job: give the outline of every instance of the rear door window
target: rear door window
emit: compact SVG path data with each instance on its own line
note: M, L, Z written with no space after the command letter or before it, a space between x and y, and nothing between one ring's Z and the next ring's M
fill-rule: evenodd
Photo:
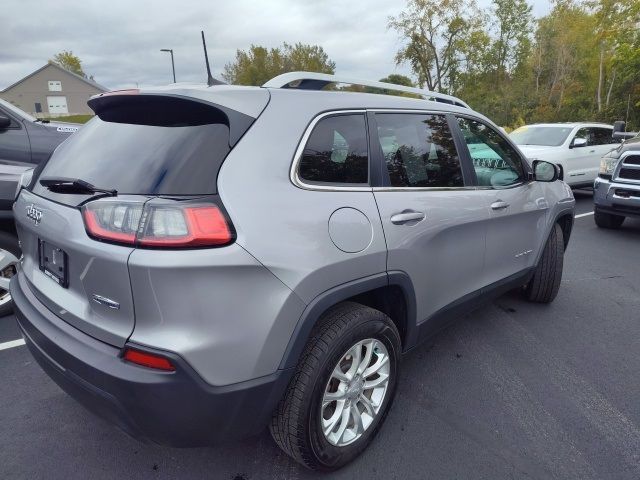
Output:
M358 185L367 185L369 176L368 146L366 122L364 114L346 114L327 117L320 120L314 128L306 144L301 157L298 172L299 178L308 183L317 184Z
M462 187L464 182L460 160L445 115L395 113L376 113L376 120L380 144L387 169L390 186L397 187L435 188L442 187Z

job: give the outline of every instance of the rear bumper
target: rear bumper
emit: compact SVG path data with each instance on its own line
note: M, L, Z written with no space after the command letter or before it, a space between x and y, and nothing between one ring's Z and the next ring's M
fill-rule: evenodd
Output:
M286 388L292 372L285 369L269 376L224 387L215 387L205 383L181 357L164 351L159 352L171 359L176 367L176 372L161 372L128 363L120 359L120 350L90 337L64 322L40 303L30 290L23 274L19 273L12 281L10 288L17 320L29 350L42 368L61 388L93 412L117 425L134 437L165 445L178 446L201 446L257 434L267 425L271 415Z
M601 178L597 178L594 184L594 206L601 212L630 217L640 217L640 184L622 183Z

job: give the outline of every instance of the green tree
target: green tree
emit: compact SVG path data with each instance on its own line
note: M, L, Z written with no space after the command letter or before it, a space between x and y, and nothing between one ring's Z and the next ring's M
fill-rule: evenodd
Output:
M481 26L482 20L474 0L409 0L405 10L396 17L390 17L388 27L396 30L406 44L397 52L396 59L397 64L409 64L421 88L425 86L430 90L441 91L450 91L454 85L464 53L464 48L468 41Z
M599 57L598 68L598 80L596 94L598 113L609 107L613 90L620 65L620 49L633 56L633 52L627 51L625 46L629 46L634 42L629 42L630 38L637 37L640 8L640 0L593 0L587 3L592 9L596 24L595 35L598 46Z
M379 80L382 82L389 83L403 86L414 87L415 85L412 80L408 77L400 74L391 74L386 77Z
M503 125L509 125L515 121L522 109L526 107L526 99L521 93L523 89L522 83L529 75L527 68L530 51L532 25L531 6L524 0L493 0L489 15L483 19L483 28L479 28L468 35L460 49L463 53L463 59L452 91L493 118L497 122Z
M254 44L246 51L237 49L235 61L226 65L222 76L228 83L240 85L261 85L270 79L283 73L294 71L307 71L333 74L335 70L335 63L331 61L321 46L298 43L293 45L284 43L280 47L268 49Z
M493 28L495 32L496 38L492 46L493 66L498 74L512 72L519 66L526 61L530 50L530 37L532 29L532 6L528 4L526 0L493 0Z
M83 71L81 59L75 55L74 55L72 51L63 51L53 56L55 57L48 62L56 64L72 72L85 78L88 76Z
M391 89L381 89L369 87L361 88L347 88L353 91L362 91L366 93L372 93L389 95L400 96L404 96L414 98L421 98L420 96ZM390 75L379 80L379 81L392 84L411 87L415 87L415 85L409 77L399 74L390 74Z
M390 21L390 26L398 29L406 43L395 59L410 64L419 84L443 89L458 96L502 125L511 126L544 121L601 121L612 122L628 116L630 129L640 129L640 0L551 0L552 10L545 16L534 21L531 15L530 0L492 0L492 7L486 16L474 14L472 21L468 15L475 7L474 0L453 0L439 4L431 0L408 0L406 11ZM463 33L456 29L461 23L465 25Z

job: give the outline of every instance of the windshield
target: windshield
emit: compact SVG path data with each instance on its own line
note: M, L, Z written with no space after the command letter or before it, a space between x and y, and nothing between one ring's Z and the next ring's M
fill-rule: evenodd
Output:
M11 113L21 118L32 122L38 120L30 115L17 107L4 100L0 99L0 106L7 110Z
M558 146L563 144L573 129L571 126L523 126L513 131L509 136L518 145Z

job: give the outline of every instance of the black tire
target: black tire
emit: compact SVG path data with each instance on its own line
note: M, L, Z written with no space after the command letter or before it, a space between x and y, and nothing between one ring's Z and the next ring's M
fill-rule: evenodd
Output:
M371 442L382 424L392 403L396 388L401 350L400 336L396 327L388 316L377 310L352 302L344 302L329 310L313 333L301 357L295 374L272 419L270 430L277 445L298 462L313 470L328 471L336 470L356 458ZM388 386L378 414L359 439L345 446L335 446L328 441L321 428L321 405L324 392L334 368L349 349L359 341L373 338L383 343L389 353L390 365Z
M562 228L556 223L552 229L549 236L543 252L532 278L525 287L525 295L528 300L532 302L543 303L550 303L556 298L559 288L562 276L564 252L564 241Z
M9 252L18 258L21 256L21 251L19 245L17 236L11 234L0 230L0 250L4 250ZM1 305L0 306L0 317L3 317L13 312L13 301L9 301Z
M626 217L622 216L616 215L603 212L599 211L596 207L594 210L594 219L597 226L601 228L612 229L619 229L622 225Z

